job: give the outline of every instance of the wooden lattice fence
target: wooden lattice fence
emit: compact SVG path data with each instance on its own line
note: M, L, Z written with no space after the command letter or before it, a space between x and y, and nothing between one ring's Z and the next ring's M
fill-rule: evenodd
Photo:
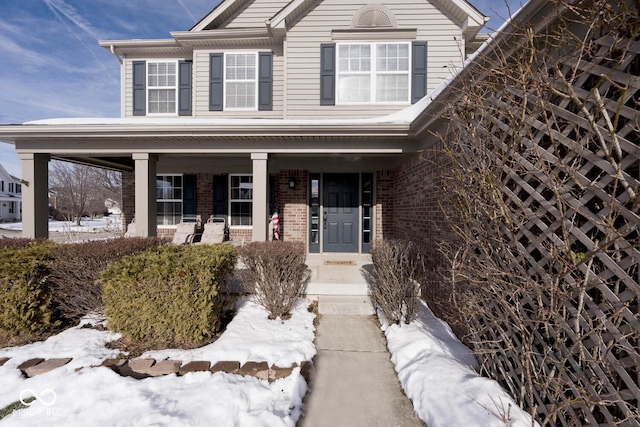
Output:
M443 252L450 263L439 289L430 293L449 296L433 305L452 323L465 326L467 340L479 355L485 373L497 379L544 425L640 425L640 349L639 286L640 238L640 21L637 1L556 1L543 26L514 28L509 47L495 47L490 59L470 73L455 103L448 106L451 128L445 139L456 173L447 181L452 200L443 206L459 238L454 244L443 242Z

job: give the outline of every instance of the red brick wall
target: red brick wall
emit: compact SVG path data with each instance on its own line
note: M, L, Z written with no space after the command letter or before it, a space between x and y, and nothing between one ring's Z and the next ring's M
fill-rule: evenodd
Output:
M442 176L450 170L450 164L446 156L441 150L441 145L437 144L436 146L417 154L394 171L394 193L393 236L399 238L411 239L433 248L433 243L436 239L448 236L445 218L441 212L440 205L446 197L443 187Z
M131 221L135 214L135 185L134 172L122 172L122 214L121 218L122 222L122 236L126 232L127 226Z
M211 174L199 173L196 178L196 214L201 216L203 222L206 222L209 217L213 212L213 175Z
M443 177L449 173L451 165L443 151L440 143L430 149L416 155L394 171L394 196L393 237L398 238L409 239L422 245L424 252L428 255L427 268L432 272L430 282L423 284L423 297L431 302L444 300L447 296L440 285L438 272L442 272L446 265L439 252L437 243L441 241L450 241L455 238L440 208L441 204L446 202L448 196L443 187Z
M394 174L390 171L384 170L376 172L375 191L375 239L393 238L394 197L393 178Z
M283 170L278 173L276 184L276 201L279 205L280 235L282 240L307 242L307 210L308 172L305 170ZM296 183L294 189L290 189L288 184L290 176L294 178Z

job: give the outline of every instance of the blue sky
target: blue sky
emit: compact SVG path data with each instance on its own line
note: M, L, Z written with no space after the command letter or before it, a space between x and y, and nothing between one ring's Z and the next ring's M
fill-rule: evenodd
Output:
M29 0L13 1L3 0L0 6L0 124L17 123L38 119L70 117L118 117L120 113L119 63L108 51L98 46L98 40L116 40L138 38L170 38L169 31L186 31L218 4L219 0ZM521 0L471 0L472 4L491 19L488 26L495 30L508 16L508 6L513 14L520 6ZM20 163L12 145L0 142L0 163L13 175L20 176Z

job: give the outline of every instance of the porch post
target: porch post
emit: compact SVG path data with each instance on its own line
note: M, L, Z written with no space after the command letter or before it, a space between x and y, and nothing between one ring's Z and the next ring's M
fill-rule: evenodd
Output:
M156 198L156 166L157 160L156 156L146 153L135 153L131 156L134 161L135 173L135 228L137 237L154 237L157 235Z
M253 165L253 195L252 218L253 227L252 236L252 241L264 241L268 240L268 228L267 224L268 220L268 170L267 166L268 160L268 153L252 153L251 157Z
M22 189L22 204L23 208L22 219L23 229L22 236L26 238L48 238L48 163L50 158L49 154L19 153L22 165L22 178L24 182Z

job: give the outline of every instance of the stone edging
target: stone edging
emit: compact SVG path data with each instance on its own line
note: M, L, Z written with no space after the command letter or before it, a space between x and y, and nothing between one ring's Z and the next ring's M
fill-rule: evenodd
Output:
M272 382L278 379L288 377L298 365L294 363L291 367L268 366L268 362L246 362L242 367L238 361L220 361L213 365L208 361L192 361L184 364L180 361L167 359L157 361L151 358L145 359L105 359L101 365L95 365L90 367L105 366L122 376L138 379L175 374L181 376L191 372L223 372L254 377L261 380ZM42 358L32 358L22 363L17 367L28 378L45 373L69 363L73 358L55 358L46 360ZM309 384L313 371L313 362L305 361L301 365L301 374ZM0 366L4 365L10 358L2 357L0 361Z

